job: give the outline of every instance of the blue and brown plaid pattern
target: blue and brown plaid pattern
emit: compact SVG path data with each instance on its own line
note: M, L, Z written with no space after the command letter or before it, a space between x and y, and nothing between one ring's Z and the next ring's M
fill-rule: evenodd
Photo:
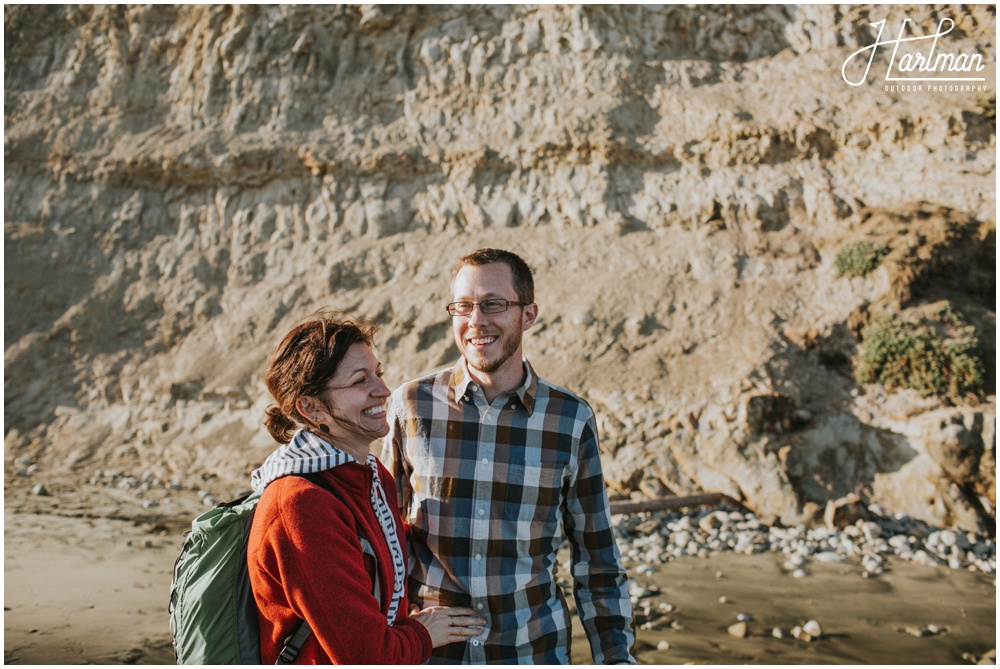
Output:
M460 360L455 367L400 386L389 401L389 426L381 459L397 481L401 511L411 544L410 600L419 606L452 605L472 607L488 619L487 629L476 639L435 649L431 662L568 664L571 624L562 589L557 584L556 554L565 534L570 541L575 599L596 663L632 662L635 631L625 574L610 523L609 507L599 455L595 418L588 404L573 394L539 379L525 360L526 382L512 395L496 398L491 406Z

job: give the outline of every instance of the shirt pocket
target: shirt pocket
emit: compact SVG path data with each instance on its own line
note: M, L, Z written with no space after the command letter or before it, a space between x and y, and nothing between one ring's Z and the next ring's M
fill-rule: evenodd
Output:
M505 486L503 516L504 520L521 521L546 521L554 518L560 504L561 495L562 467L554 466L556 463L509 464Z

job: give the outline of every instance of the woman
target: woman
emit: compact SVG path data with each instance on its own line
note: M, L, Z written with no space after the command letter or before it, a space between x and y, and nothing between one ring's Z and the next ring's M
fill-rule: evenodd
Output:
M369 451L371 442L387 434L384 403L391 393L382 380L382 369L373 351L374 326L336 319L320 312L287 334L272 354L264 381L277 404L267 408L266 428L281 445L251 477L254 490L264 490L254 516L248 549L250 579L260 614L262 662L273 664L301 619L313 630L302 644L296 663L381 664L422 663L429 658L432 647L465 640L480 633L485 621L469 609L434 607L410 614L405 590L407 550L391 476ZM322 476L321 486L305 477Z

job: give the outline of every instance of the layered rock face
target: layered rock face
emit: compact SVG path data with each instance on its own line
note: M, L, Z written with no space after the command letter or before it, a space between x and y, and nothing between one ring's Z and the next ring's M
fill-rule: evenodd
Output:
M248 473L276 446L261 425L268 398L262 378L268 355L288 327L325 304L383 325L378 351L391 386L457 359L445 306L451 267L459 256L483 246L510 248L534 268L541 319L526 336L526 354L540 374L583 395L598 412L608 482L618 497L724 491L758 513L789 523L815 520L847 498L935 523L972 529L992 518L995 501L995 10L991 7L764 7L122 6L88 7L9 6L5 8L5 454L8 464L30 458L44 471L69 471L85 479L97 468L115 468L191 485L245 486ZM854 380L861 326L883 313L915 317L943 310L978 329L988 373L986 394L941 400ZM987 92L906 90L882 80L892 50L878 49L865 84L849 86L841 71L848 56L873 42L884 17L887 40L908 17L913 34L934 34L945 17L956 24L937 48L982 56ZM875 271L854 279L839 274L834 259L845 244L860 240L884 242L890 251ZM991 290L964 280L972 267Z

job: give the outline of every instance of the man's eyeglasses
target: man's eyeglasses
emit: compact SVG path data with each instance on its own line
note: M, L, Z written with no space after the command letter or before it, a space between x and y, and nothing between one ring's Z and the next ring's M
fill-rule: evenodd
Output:
M490 299L480 302L454 302L447 305L446 309L451 316L470 316L476 306L479 308L481 313L492 314L505 312L509 306L526 306L527 303L502 299Z

